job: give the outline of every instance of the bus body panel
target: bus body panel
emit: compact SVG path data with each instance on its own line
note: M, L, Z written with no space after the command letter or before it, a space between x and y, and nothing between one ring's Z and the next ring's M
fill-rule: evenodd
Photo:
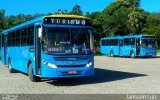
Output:
M114 55L118 56L119 54L119 46L111 46L113 47L112 51L113 50Z
M43 54L42 52L42 59L43 57L41 64L41 69L42 69L41 73L41 77L52 77L56 78L57 76L57 78L64 77L71 77L88 76L93 75L94 71L94 65L93 67L94 63L92 66L88 67L86 67L86 64L90 63L88 62L93 62L94 60L93 54L91 55L85 55L77 56L79 55L74 55L66 56L68 55L60 56L54 56L46 54ZM53 68L48 65L48 64L52 64L56 66L58 68ZM78 73L72 74L68 74L69 71L75 71Z
M109 55L110 54L111 48L107 47L108 46L103 46L103 49L101 46L101 53L104 54Z
M102 54L105 54L110 55L111 51L113 51L114 55L119 55L119 46L102 46L103 43L101 42L105 39L101 39L100 45L101 43L100 47L101 45L100 50Z
M1 47L1 58L2 64L6 64L4 62L4 47Z
M15 34L18 34L16 33L17 31L15 30L20 30L27 27L27 28L32 25L34 25L34 42L33 46L28 46L30 45L22 46L20 43L20 46L15 46L9 45L11 46L6 47L7 53L6 62L7 60L6 65L8 65L8 61L10 58L11 62L12 68L25 73L28 73L28 69L29 61L32 65L33 69L33 73L35 76L39 76L43 78L53 78L68 77L72 77L89 76L94 74L94 58L93 54L81 55L75 55L71 54L67 56L67 55L62 56L62 55L57 56L50 54L46 54L42 51L40 51L41 53L41 58L40 66L38 66L38 70L37 70L36 61L36 51L35 53L36 47L36 43L35 45L37 38L35 37L38 33L37 32L38 29L36 29L37 25L39 25L43 27L53 27L72 28L80 28L78 29L85 28L92 28L92 26L87 23L87 24L83 26L84 22L83 21L82 25L73 25L73 23L70 25L70 22L68 24L64 24L62 25L58 23L57 25L52 23L47 24L45 23L44 25L44 18L47 17L60 18L60 19L64 18L69 19L76 19L76 18L83 19L83 18L88 20L88 18L80 16L76 17L78 16L72 15L74 16L64 15L66 16L61 15L57 15L55 16L46 16L37 18L19 25L11 28L2 32L3 35L8 35L8 33L12 33L12 31L16 31ZM60 64L64 66L65 67L62 67L52 68L45 63L44 64L44 60L55 65L59 65ZM2 59L2 63L5 64L4 55L4 47L3 45L1 51ZM58 57L62 58L67 58L67 60L65 61L55 61L55 57L56 59ZM85 66L89 63L92 62L92 66L88 67ZM69 72L70 71L77 71L77 73L75 74L69 73ZM62 72L68 72L66 75ZM72 63L73 63L75 64L74 68ZM76 24L79 24L77 21ZM27 32L28 32L29 29L27 29ZM41 46L42 49L42 43L40 46ZM22 35L21 31L20 34ZM74 21L72 20L72 21L70 20L72 22ZM24 33L27 34L29 34L28 33ZM74 60L74 61L71 60L75 59ZM86 20L81 20L84 21Z
M135 46L131 45L127 46L123 46L123 56L130 56L130 53L133 52L134 52L135 56L136 55Z
M156 53L156 48L141 48L141 54L140 52L141 55L139 56L156 56L157 52Z
M117 37L105 38L101 38L100 45L100 49L102 54L105 54L110 55L110 52L113 51L114 55L119 56L130 56L131 54L131 52L133 52L135 56L156 56L156 54L157 50L155 45L154 42L150 45L152 45L154 46L150 48L148 47L143 47L143 45L148 45L144 43L143 44L143 40L144 40L148 41L146 42L147 43L152 40L153 41L155 41L155 37L154 39L153 36L137 35L132 35L134 36L129 36ZM114 44L113 42L111 46L110 40L111 42L111 40L115 42L115 40L119 39L118 40L118 45L112 46ZM108 40L109 42L107 42ZM151 43L153 42L149 42ZM139 50L138 48L139 46Z
M28 47L8 47L8 52L7 50L8 53L7 58L11 60L12 66L14 69L19 70L25 73L29 72L28 71L28 61L30 60L32 63L34 67L34 59L33 61L34 57L34 53L33 52L29 52L29 48L32 48L30 46Z
M107 47L108 46L104 46L102 47L102 45L100 48L100 52L103 54L108 54L108 50L109 51Z
M42 66L43 66L42 70L43 69L41 73L41 77L43 78L47 78L47 77L51 78L55 78L70 77L75 77L88 76L92 76L94 73L94 68L95 67L91 66L88 68L84 66L85 67L77 68L72 68L74 67L66 68L59 68L55 69L50 67L43 64ZM76 73L70 74L69 75L69 71L76 71Z

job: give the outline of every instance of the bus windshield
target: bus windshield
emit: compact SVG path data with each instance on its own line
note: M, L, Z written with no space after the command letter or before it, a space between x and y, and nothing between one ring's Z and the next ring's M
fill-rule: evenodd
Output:
M142 39L142 47L147 48L156 48L156 40L154 39Z
M43 48L42 48L44 53L53 54L90 54L91 52L92 36L91 29L83 28L58 28L44 27L43 30L43 43L42 41Z

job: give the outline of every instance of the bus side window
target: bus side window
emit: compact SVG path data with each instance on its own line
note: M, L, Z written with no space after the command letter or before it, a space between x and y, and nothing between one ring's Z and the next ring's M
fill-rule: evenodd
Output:
M16 32L14 31L12 31L12 41L11 45L14 46L15 46L16 42L15 44L16 40L15 37L16 39Z
M135 45L135 38L131 38L130 40L130 44L133 45Z
M106 46L109 46L109 40L107 38L106 42Z
M8 35L8 47L12 46L11 45L11 41L12 43L11 38L12 40L11 33L11 32L9 32Z
M114 43L113 39L110 39L110 46L113 46L113 41Z
M114 39L114 46L118 46L118 39Z
M119 43L120 46L123 46L123 40L120 40Z
M2 33L2 47L4 47L4 35Z
M124 45L130 45L130 38L125 38L124 41Z
M27 42L28 47L29 46L33 46L34 44L34 26L33 25L28 27Z
M106 46L106 40L102 40L102 46Z
M27 34L27 28L22 28L21 31L21 46L26 46L27 42L27 36L26 38Z
M20 46L21 44L21 38L20 35L21 37L20 31L21 30L16 30L16 46Z

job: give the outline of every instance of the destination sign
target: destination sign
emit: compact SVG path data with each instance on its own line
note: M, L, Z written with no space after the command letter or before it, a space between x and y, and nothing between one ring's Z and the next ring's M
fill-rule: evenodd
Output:
M91 21L88 19L84 19L70 18L53 18L49 17L44 19L44 24L53 24L66 25L81 25L82 26L91 25Z

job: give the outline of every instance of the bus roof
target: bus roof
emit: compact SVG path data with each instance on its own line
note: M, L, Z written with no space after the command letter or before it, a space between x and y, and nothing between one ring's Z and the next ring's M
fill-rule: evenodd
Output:
M73 18L86 19L90 19L88 18L83 16L73 15L69 15L59 14L56 14L52 15L39 17L37 18L26 22L18 25L10 28L6 30L2 31L1 35L2 34L6 34L10 31L15 30L18 28L21 28L25 26L30 25L37 22L43 22L43 19L46 17L50 17L59 18L57 17L62 18Z
M137 35L133 35L123 36L111 37L107 37L101 38L101 40L106 39L117 39L126 38L139 37L143 37L150 38L148 37L152 38L156 36L152 35L144 35L141 34Z
M63 17L68 18L76 18L89 19L89 18L83 16L75 15L65 15L61 14L57 14L55 15L43 16L46 17L57 17L62 18L60 17L65 18Z
M21 28L25 26L30 25L37 22L41 22L42 21L44 17L40 17L35 19L34 19L26 22L18 25L10 28L6 30L2 31L2 34L6 34L10 31L15 30L18 28Z

